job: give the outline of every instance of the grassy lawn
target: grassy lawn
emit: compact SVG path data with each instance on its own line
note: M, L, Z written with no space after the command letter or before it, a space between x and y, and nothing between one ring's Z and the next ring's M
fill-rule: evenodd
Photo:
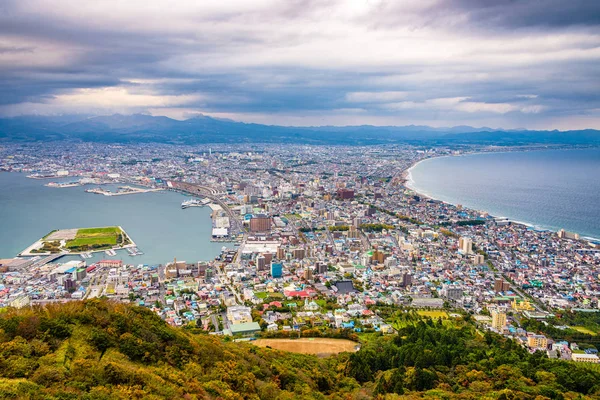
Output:
M264 299L268 297L268 294L265 292L255 292L254 294L257 298L262 299Z
M105 248L109 248L117 244L118 237L122 234L122 232L119 227L113 227L90 228L78 229L75 239L67 241L66 246L64 247L71 249L92 248L98 249Z
M120 233L119 227L114 226L112 227L90 228L79 229L77 233L76 239L79 238L97 237L116 236Z
M590 335L595 336L598 334L588 328L581 326L571 326L571 328L579 332Z
M417 311L417 313L422 316L429 317L436 319L441 317L442 318L448 318L448 314L444 311L436 311L421 310Z
M89 237L77 238L73 240L68 241L66 245L67 248L74 248L79 247L85 245L116 245L117 241L116 236L103 236L101 237Z

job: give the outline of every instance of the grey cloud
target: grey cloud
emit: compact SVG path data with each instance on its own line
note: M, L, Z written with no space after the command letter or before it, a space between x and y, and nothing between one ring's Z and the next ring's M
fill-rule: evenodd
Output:
M118 31L110 24L87 24L85 20L41 16L34 13L16 13L15 2L7 1L0 12L0 55L35 54L39 47L17 43L50 43L67 50L68 58L63 65L36 64L15 66L0 63L0 105L49 102L57 95L84 88L123 87L134 93L152 92L158 95L200 94L199 100L181 106L209 113L243 113L301 115L311 113L329 114L341 109L360 109L370 116L404 116L422 124L433 119L455 120L461 123L480 120L490 114L450 110L407 110L386 108L378 102L348 101L347 94L353 92L408 92L407 101L420 102L440 98L466 97L472 102L493 104L510 103L516 107L539 106L541 111L533 116L511 111L511 117L520 124L549 115L575 115L600 107L600 73L597 67L597 59L546 61L516 66L501 63L478 65L470 60L435 64L411 61L390 63L385 60L371 60L367 65L351 66L333 62L311 67L305 65L281 66L277 55L319 38L320 33L310 29L312 23L328 20L336 1L299 0L282 3L267 12L263 10L243 14L234 10L212 15L193 14L194 29L170 30L159 26L150 31L128 26ZM452 0L437 3L434 7L406 9L401 2L383 2L367 15L347 23L368 26L394 37L393 27L404 26L418 30L422 27L440 27L459 36L466 42L480 35L496 35L509 41L515 36L514 29L531 29L551 35L558 30L570 31L579 28L597 31L600 24L600 1L493 1ZM255 51L268 51L272 59L259 66L185 64L182 60L191 55L201 61L236 55L251 61ZM288 21L307 25L305 31L280 32L270 27ZM395 76L404 78L395 83L381 84L377 81ZM600 45L592 40L579 46L591 51ZM305 58L320 57L319 53L307 53ZM523 98L521 94L536 94L537 98ZM15 40L15 46L6 44L6 38ZM538 52L537 48L531 47L530 54ZM471 56L476 62L480 53ZM453 80L452 72L461 78Z

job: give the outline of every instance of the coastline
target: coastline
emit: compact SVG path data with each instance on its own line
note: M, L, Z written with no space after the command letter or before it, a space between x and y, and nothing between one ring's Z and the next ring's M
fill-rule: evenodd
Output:
M560 149L524 149L521 151L517 150L511 151L497 151L477 152L477 151L460 154L435 156L431 157L427 157L417 161L401 173L402 184L405 188L410 190L421 197L441 202L452 206L457 207L459 203L450 202L438 198L415 187L415 182L412 176L412 170L424 161L449 157L462 157L470 155L482 155L480 154L523 152L555 150ZM461 204L462 207L468 210L487 214L492 218L497 218L506 219L512 223L522 225L536 230L557 233L558 230L540 225L533 222L520 221L508 216L502 216L493 214L487 211L465 206ZM572 232L580 235L579 241L590 241L600 243L600 237L584 236L578 232ZM561 150L578 150L578 148L566 148Z

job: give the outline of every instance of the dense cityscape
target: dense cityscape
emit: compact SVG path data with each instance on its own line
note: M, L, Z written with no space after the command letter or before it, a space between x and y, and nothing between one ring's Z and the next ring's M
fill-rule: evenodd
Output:
M39 256L0 259L0 301L3 306L22 307L97 298L106 298L147 307L172 326L192 326L210 334L232 336L236 339L309 336L316 331L325 336L341 332L394 334L399 328L398 315L384 310L417 310L424 317L452 319L471 315L481 329L505 335L532 352L543 351L548 357L598 364L596 333L583 326L557 322L556 316L574 310L587 314L600 311L600 244L573 233L539 230L482 212L430 199L406 187L410 167L426 158L476 151L493 151L493 148L423 148L407 146L330 146L212 145L198 146L74 144L60 144L37 146L9 144L0 147L0 171L20 172L60 191L62 186L86 185L91 195L136 194L148 190L174 190L191 196L181 207L211 207L213 225L212 240L231 243L214 260L181 260L176 256L148 265L112 258L114 249L80 248L81 260L60 261L62 253L38 249ZM98 189L108 182L122 185L118 194ZM105 253L105 260L89 263L85 260L93 252ZM586 344L564 340L566 333Z

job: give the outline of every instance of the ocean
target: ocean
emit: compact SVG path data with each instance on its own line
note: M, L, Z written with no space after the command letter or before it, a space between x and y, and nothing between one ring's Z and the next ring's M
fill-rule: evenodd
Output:
M520 152L484 153L426 159L410 169L407 186L424 195L453 204L460 204L469 208L488 212L492 215L505 217L543 229L556 230L563 229L578 233L583 237L600 238L600 149L567 149Z
M106 196L83 192L90 185L67 188L53 188L43 186L51 180L38 180L26 178L25 174L0 172L0 258L12 258L53 229L58 229L120 225L145 254L133 257L124 250L118 251L116 257L108 257L104 252L96 253L87 263L107 258L119 259L132 264L148 264L155 265L172 261L175 257L179 260L194 262L212 259L219 254L224 243L211 242L212 225L210 207L194 207L181 210L181 202L189 198L181 194L168 191L118 196ZM102 185L114 192L118 185ZM69 256L65 259L80 256Z

